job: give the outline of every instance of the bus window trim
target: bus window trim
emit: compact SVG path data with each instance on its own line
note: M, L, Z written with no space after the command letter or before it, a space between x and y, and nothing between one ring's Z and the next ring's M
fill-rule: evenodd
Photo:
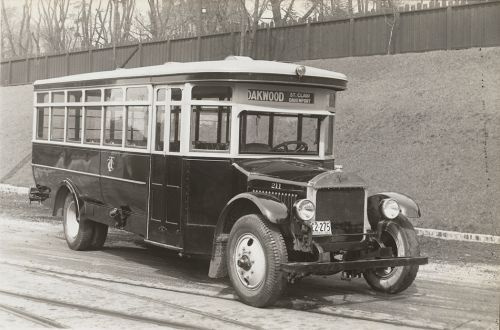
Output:
M185 103L190 100L186 100L185 89L185 84L176 84L174 85L168 85L168 91L166 100L165 111L165 124L168 128L166 126L165 132L166 136L164 141L166 145L164 149L165 149L166 154L179 155L182 153L184 140L183 135L185 130L183 127L184 124L183 119L183 114L185 111ZM171 130L170 124L172 107L176 107L176 106L180 107L179 118L181 122L178 126L179 134L179 151L170 151L170 138ZM172 89L181 89L181 101L172 101Z

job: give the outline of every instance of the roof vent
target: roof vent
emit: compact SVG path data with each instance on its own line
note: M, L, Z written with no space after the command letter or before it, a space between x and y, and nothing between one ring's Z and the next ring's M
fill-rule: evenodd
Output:
M235 56L231 55L227 57L226 56L225 60L243 60L247 61L250 60L254 60L250 57L246 56Z

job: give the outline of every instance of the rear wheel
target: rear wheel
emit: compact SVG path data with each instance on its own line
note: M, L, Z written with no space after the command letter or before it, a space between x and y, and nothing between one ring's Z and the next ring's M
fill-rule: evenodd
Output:
M287 278L285 273L281 271L281 264L287 261L287 251L282 235L274 225L268 223L262 215L251 214L241 217L235 224L230 233L228 245L228 262L229 274L232 284L241 300L246 304L257 307L264 307L272 304L278 300L284 290L287 283Z
M98 250L102 248L106 240L108 231L108 225L96 222L94 222L94 229L93 233L89 247L90 250Z
M63 225L65 237L68 245L72 250L86 250L90 245L94 230L94 222L87 220L78 220L78 214L77 205L73 194L68 193L65 200L63 211Z
M396 218L388 222L381 236L380 244L384 247L392 247L393 257L416 257L420 256L419 246L416 233L410 222L404 217L400 215ZM419 269L419 265L405 266L382 268L367 270L364 273L364 277L368 284L376 291L387 293L398 293L408 288L413 282Z

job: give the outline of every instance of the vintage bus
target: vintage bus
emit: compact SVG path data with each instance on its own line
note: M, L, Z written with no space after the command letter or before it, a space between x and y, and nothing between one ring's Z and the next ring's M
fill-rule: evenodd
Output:
M102 248L110 226L138 234L148 243L189 254L211 256L209 277L229 276L237 294L244 303L259 307L271 305L280 297L287 283L311 274L329 275L341 272L343 280L363 276L372 288L380 292L396 293L409 288L416 276L419 265L427 263L427 258L420 256L417 236L408 218L421 216L419 206L410 198L402 194L391 192L368 195L366 181L334 164L334 126L336 93L346 89L347 81L343 74L295 64L253 60L245 57L232 56L220 61L185 63L167 63L163 65L84 74L36 81L34 85L34 117L32 149L32 167L36 187L31 190L30 198L41 201L52 208L54 216L62 211L64 233L69 247L74 250L94 250Z

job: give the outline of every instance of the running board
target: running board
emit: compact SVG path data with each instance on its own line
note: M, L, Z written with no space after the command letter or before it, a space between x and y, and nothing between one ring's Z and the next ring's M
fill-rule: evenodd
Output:
M156 246L173 250L178 251L183 251L183 248L182 248L175 246L165 244L156 242L155 241L151 241L146 239L144 239L144 242L148 244Z

